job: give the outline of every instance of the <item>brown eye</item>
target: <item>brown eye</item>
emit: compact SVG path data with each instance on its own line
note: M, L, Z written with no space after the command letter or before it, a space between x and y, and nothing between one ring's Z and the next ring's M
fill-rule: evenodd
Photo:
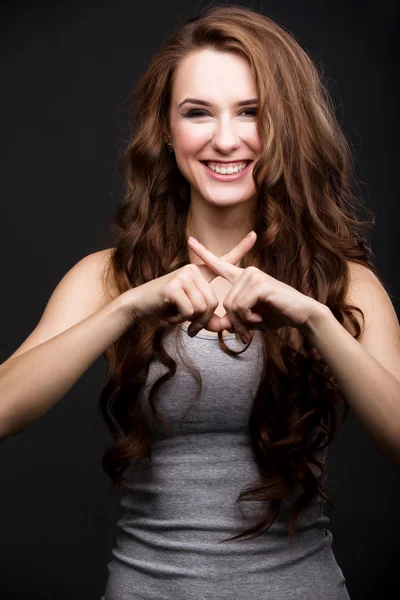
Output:
M184 116L189 118L199 116L203 116L203 114L207 114L204 112L206 111L198 110L189 110ZM202 114L198 114L198 113L202 113Z
M249 112L250 110L250 115L248 116L251 116L256 115L257 111L257 109L255 108L250 108L246 109L243 109L245 110L241 112Z
M206 111L198 109L193 109L189 111L183 116L190 118L200 117L206 115ZM248 112L251 114L247 116L253 116L256 114L257 110L256 108L247 108L249 109L244 109L240 114Z

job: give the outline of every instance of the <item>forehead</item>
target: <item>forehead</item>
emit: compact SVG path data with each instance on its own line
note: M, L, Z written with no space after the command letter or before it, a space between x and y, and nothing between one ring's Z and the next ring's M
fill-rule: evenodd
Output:
M232 53L210 50L202 50L191 53L181 60L175 72L172 90L172 98L177 103L181 102L186 96L190 96L216 102L223 101L234 102L242 98L257 96L257 89L254 77L248 62L242 57Z

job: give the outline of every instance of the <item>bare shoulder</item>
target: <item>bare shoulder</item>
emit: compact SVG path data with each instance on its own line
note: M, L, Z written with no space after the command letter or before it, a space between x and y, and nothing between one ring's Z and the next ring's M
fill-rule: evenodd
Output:
M385 319L396 330L396 323L397 321L386 283L374 274L375 273L363 265L348 260L349 274L350 277L347 298L347 302L360 308L364 312L366 330L359 340L361 342L365 340L367 336L367 330L371 329L372 323L377 323Z
M111 264L111 259L114 248L99 251L89 254L80 259L61 279L48 300L38 324L8 360L22 354L68 329L85 319L106 305L119 295L114 279Z
M390 288L381 276L377 277L371 270L361 265L352 263L350 269L351 279L349 289L349 296L350 302L359 307L363 312L365 319L365 328L358 341L383 367L399 380L400 366L400 324L391 299Z
M347 261L349 272L349 278L348 299L363 304L363 308L370 312L374 310L375 302L383 299L387 301L388 295L384 286L374 272L365 266L361 264L351 261Z
M120 293L116 284L111 262L115 247L105 249L95 252L89 255L85 258L92 263L96 274L94 284L97 289L99 308L101 308L120 295Z

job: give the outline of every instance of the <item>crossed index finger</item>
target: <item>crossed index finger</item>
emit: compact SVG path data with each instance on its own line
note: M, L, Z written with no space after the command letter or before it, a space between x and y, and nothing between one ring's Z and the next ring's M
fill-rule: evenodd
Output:
M253 230L248 234L231 250L226 254L219 258L229 262L234 265L237 265L254 244L257 238L257 235Z
M188 238L188 243L193 252L202 259L205 264L216 274L223 277L233 285L240 277L242 275L243 269L235 266L249 249L253 246L257 235L252 230L238 245L222 257L218 257L213 253L205 248L205 246L199 242L195 242L190 238Z

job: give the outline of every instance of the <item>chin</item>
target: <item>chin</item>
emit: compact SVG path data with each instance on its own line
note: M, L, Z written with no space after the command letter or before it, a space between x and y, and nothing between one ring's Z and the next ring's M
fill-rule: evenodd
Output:
M231 203L235 204L240 203L244 203L249 201L255 197L255 190L237 190L229 192L222 190L212 189L208 189L203 192L201 189L198 193L204 198L214 203L218 203L220 202L224 204Z

